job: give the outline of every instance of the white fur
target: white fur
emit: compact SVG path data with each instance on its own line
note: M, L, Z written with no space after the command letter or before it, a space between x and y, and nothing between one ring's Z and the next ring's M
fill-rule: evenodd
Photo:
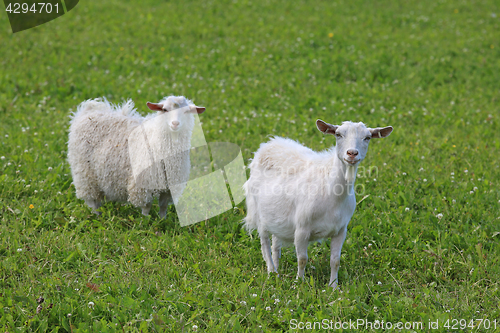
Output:
M361 123L344 122L341 126L333 126L318 119L317 124L319 130L328 134L335 134L337 138L337 145L323 152L316 152L290 139L275 137L268 142L261 144L250 165L250 177L244 186L246 195L247 215L244 221L247 231L257 229L261 240L262 253L267 265L268 272L277 272L283 243L293 243L296 248L298 263L298 277L303 277L307 258L307 247L309 242L331 237L331 276L329 285L336 289L341 249L346 236L347 226L354 212L356 204L354 186L357 168L366 155L370 138L384 137L390 134L392 127L370 129ZM269 238L272 234L272 251Z
M197 112L201 113L204 108L198 108L189 100L182 96L170 96L157 103L148 103L148 108L159 111L142 118L134 108L134 104L130 99L120 106L112 105L105 99L88 100L81 103L72 117L69 134L68 149L68 159L71 169L77 197L82 199L96 212L105 196L110 201L127 201L140 208L145 216L149 213L154 196L159 195L160 216L165 218L168 204L173 202L168 184L187 182L190 170L189 152L191 137L195 121L193 113ZM142 177L138 181L138 173ZM165 175L169 177L167 184Z

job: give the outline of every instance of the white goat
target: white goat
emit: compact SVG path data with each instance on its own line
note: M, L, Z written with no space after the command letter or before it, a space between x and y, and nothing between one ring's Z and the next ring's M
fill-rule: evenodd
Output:
M68 159L71 169L77 197L83 199L96 214L104 197L111 201L128 201L135 206L143 208L141 213L148 216L154 196L159 195L160 217L165 218L168 204L173 202L169 186L188 181L190 169L189 150L191 146L191 137L195 122L194 113L203 113L205 108L196 106L189 100L182 96L168 96L158 103L146 103L149 108L157 113L142 117L134 110L134 103L130 100L119 106L113 106L105 99L88 100L81 103L72 117L68 145Z
M358 165L364 159L367 152L370 139L387 137L392 131L392 127L368 129L363 123L345 122L340 126L330 124L318 119L315 124L322 133L336 135L337 145L323 152L316 152L290 139L275 137L268 142L261 144L250 165L250 177L244 186L246 195L247 213L244 223L248 232L257 228L261 241L262 254L267 265L268 272L277 272L282 244L295 244L298 262L297 278L303 277L307 259L307 247L309 242L331 237L331 276L329 285L335 289L338 283L338 273L341 249L346 236L347 226L355 210L356 202L354 191L354 184ZM272 234L272 254L268 235Z

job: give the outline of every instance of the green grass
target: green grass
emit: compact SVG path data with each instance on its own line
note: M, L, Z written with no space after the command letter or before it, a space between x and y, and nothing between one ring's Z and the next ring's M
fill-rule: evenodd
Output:
M64 17L27 31L12 34L5 14L0 17L0 329L10 332L54 331L65 332L178 332L203 331L293 331L291 321L350 320L424 322L425 332L429 321L439 320L441 332L447 319L496 319L498 328L478 331L500 331L499 291L500 261L500 138L499 134L500 62L500 7L497 1L315 1L237 1L83 1ZM395 129L389 138L372 143L364 167L378 166L375 174L361 174L357 181L369 196L359 204L349 226L339 273L341 292L326 289L329 278L329 242L310 244L305 281L295 281L297 265L293 247L284 250L280 277L267 275L257 234L247 235L239 223L245 215L245 205L208 220L182 229L172 207L166 220L159 220L157 204L150 217L142 217L139 208L108 202L98 218L75 195L66 154L68 115L83 100L105 95L114 103L130 97L145 115L145 103L172 94L183 94L208 109L201 117L207 141L228 141L240 145L246 162L270 134L288 136L318 151L335 143L314 128L317 117L334 124L347 120L362 121L371 127L392 125ZM46 299L37 314L38 297Z

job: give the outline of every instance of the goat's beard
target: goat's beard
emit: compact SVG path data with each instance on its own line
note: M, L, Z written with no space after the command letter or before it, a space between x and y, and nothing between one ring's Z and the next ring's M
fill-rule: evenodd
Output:
M179 132L177 131L175 132L171 132L170 134L172 141L172 142L177 143L179 142Z
M356 178L357 166L349 165L346 166L345 175L345 179L348 184L354 184Z

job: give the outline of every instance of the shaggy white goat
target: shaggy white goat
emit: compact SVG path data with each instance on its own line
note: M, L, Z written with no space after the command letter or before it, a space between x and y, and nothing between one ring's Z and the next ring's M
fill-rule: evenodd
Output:
M68 159L71 169L77 197L83 199L96 214L104 197L111 201L127 201L141 208L144 215L148 216L154 196L159 195L160 217L165 217L168 206L173 201L169 186L188 181L190 169L189 150L191 146L191 137L195 122L194 113L203 113L205 108L196 106L189 100L182 96L168 96L158 103L147 103L148 108L157 112L142 118L134 108L134 103L130 100L119 106L112 105L105 99L88 100L81 103L72 117L68 145Z
M363 123L345 122L340 126L330 124L318 119L315 124L322 133L336 135L337 145L323 152L316 152L290 139L277 137L272 138L269 142L261 144L250 165L250 177L244 186L246 195L247 213L244 223L248 232L257 228L261 241L262 254L267 265L268 272L277 272L282 244L295 244L298 262L297 278L303 277L307 259L307 247L309 242L331 237L331 276L329 285L335 289L337 285L341 249L346 236L347 226L354 212L356 204L354 189L354 184L358 165L364 159L367 152L370 139L387 137L392 131L392 127L368 129ZM272 252L268 235L272 234Z

